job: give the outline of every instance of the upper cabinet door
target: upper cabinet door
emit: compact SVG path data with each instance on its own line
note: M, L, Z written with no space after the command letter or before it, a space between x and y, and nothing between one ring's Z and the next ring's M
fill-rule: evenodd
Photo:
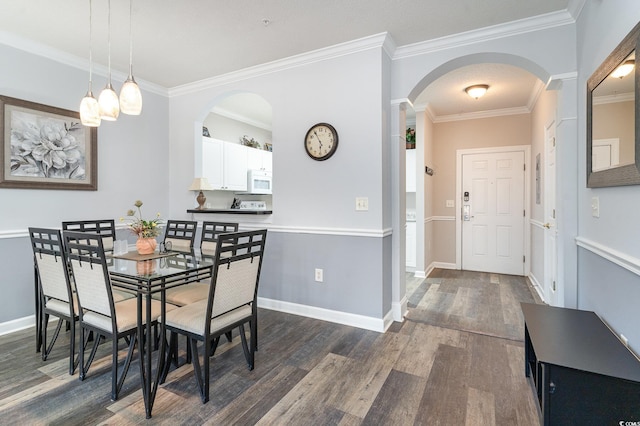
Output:
M248 169L255 170L259 170L272 171L272 152L267 151L253 148L248 148Z
M206 177L211 185L218 190L243 191L247 191L247 152L248 148L242 145L223 141L211 138L203 137L203 177Z
M223 167L225 190L241 191L247 191L247 151L250 149L242 145L228 142L224 142L224 148L223 152L224 156L224 167Z
M223 142L212 138L203 137L202 150L203 154L202 159L203 163L202 165L203 177L207 178L210 184L216 189L224 189L223 162Z

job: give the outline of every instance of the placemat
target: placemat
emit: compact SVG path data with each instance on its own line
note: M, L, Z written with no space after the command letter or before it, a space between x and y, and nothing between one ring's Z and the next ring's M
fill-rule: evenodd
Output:
M140 261L145 260L150 260L170 256L176 254L172 252L168 252L160 253L156 252L149 254L141 255L135 251L131 251L126 253L117 255L107 255L110 257L124 259Z

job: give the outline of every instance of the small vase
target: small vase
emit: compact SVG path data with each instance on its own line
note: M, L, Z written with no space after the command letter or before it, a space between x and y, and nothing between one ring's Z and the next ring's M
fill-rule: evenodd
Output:
M157 244L156 238L139 238L136 242L136 248L139 254L144 255L153 253L155 251Z

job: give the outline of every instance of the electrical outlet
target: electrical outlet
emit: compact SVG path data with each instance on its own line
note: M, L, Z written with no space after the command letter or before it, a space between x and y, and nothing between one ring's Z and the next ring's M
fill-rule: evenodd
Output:
M323 282L323 269L316 268L315 271L315 281L318 282Z
M368 197L356 197L356 211L368 211Z

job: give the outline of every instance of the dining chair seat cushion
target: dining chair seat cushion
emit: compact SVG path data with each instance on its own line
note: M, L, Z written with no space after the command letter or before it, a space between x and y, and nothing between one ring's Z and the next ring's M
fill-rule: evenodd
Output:
M112 289L112 293L114 302L115 303L129 299L133 298L137 295L136 294L125 290L116 289Z
M70 311L68 303L57 299L50 299L45 302L45 308L49 310L54 311L63 315L68 316ZM78 310L78 302L76 293L73 293L74 305L74 314L78 315L79 311Z
M206 299L173 310L167 313L165 322L167 326L175 327L199 335L204 335L205 329L205 319L208 300ZM234 323L252 317L252 308L248 305L244 305L211 320L210 333L214 333L219 330Z
M208 298L210 286L210 281L205 282L196 282L176 287L166 290L166 302L179 306L183 306L197 302Z
M117 332L120 333L133 329L137 326L137 298L131 298L113 304L114 305L117 322ZM113 334L111 317L90 311L84 313L82 320L85 323L106 331ZM161 302L156 300L151 300L151 320L154 321L161 315ZM142 307L142 317L143 323L146 323L146 304L143 300ZM176 308L175 306L167 304L165 309L168 312Z

